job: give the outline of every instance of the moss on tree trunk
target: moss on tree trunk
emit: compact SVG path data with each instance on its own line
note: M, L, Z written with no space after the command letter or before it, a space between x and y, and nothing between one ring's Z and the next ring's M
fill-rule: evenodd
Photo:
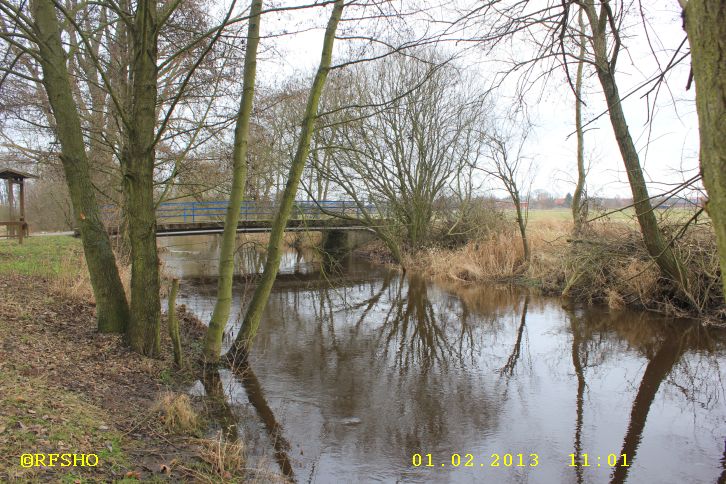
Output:
M726 0L689 0L686 10L686 28L691 48L692 66L696 87L696 104L699 122L700 146L700 160L703 182L709 197L706 208L714 226L718 246L724 294L726 294L726 208Z
M44 86L56 121L56 134L61 145L61 158L74 212L74 219L80 232L95 299L98 328L100 332L122 332L126 329L129 316L129 309L108 235L101 221L95 194L89 171L89 165L78 111L72 92L64 52L62 48L59 23L54 4L48 0L34 0L31 4L34 19Z
M253 0L251 4L250 22L248 28L243 79L243 92L236 123L233 157L233 172L232 189L225 219L225 226L220 249L218 289L214 310L205 336L204 349L204 356L207 362L213 363L218 361L220 355L223 333L229 318L231 304L234 266L234 257L236 246L236 232L239 219L240 207L244 194L247 172L247 157L250 121L254 97L257 49L259 44L260 16L262 8L262 0Z
M273 222L263 274L257 286L244 318L241 329L237 336L229 355L230 359L237 362L245 360L257 331L277 273L282 255L282 243L285 229L292 210L297 190L308 155L319 103L330 67L335 34L344 6L344 0L336 0L326 29L320 63L308 97L300 136L296 152L292 162L278 212Z
M156 3L149 0L140 0L137 6L134 31L132 36L133 54L131 67L132 77L130 112L125 122L125 137L121 160L124 181L123 185L128 217L128 227L132 266L131 285L130 322L126 337L132 349L147 356L157 356L160 350L160 303L159 294L160 284L155 231L156 227L153 179L155 156L156 103L157 95L157 12Z

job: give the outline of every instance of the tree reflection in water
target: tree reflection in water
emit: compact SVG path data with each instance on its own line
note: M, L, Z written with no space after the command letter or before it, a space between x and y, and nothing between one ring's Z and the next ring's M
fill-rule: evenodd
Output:
M295 482L294 473L288 453L291 447L283 434L283 429L277 420L265 397L258 379L246 360L242 365L234 369L233 374L242 385L252 406L263 424L271 440L274 451L274 456L284 476L289 480ZM239 440L238 419L227 399L220 375L218 370L207 370L203 376L202 381L205 391L210 414L220 425L225 439L234 442Z
M688 334L692 328L683 330L674 328L667 335L665 339L660 345L656 353L652 356L647 365L631 409L629 424L617 464L612 475L611 484L624 483L630 467L635 463L637 451L642 439L643 432L649 411L661 384L681 357L686 349L686 342ZM622 454L626 456L628 467L623 466Z
M627 454L629 466L611 470L575 467L571 470L544 464L529 476L556 483L564 471L572 482L624 482L668 475L680 479L696 470L681 470L672 463L654 467L646 457L679 455L701 465L699 481L726 482L726 454L721 435L709 435L723 430L723 403L726 395L718 363L724 352L721 342L710 346L708 331L690 328L689 323L631 311L610 311L601 307L562 307L561 302L507 288L466 286L428 282L413 275L363 268L357 272L332 270L323 275L306 272L298 262L293 273L279 276L252 359L279 419L285 420L285 434L305 456L294 463L296 476L311 474L330 481L345 476L360 480L375 466L389 482L401 477L401 465L414 453L467 445L467 451L522 442L536 449L543 436L578 456L601 448ZM276 452L287 449L279 424L261 393L260 382L242 378L229 387L235 399L248 400L262 423L250 425L251 439L278 442ZM703 441L680 449L675 439L693 436ZM683 415L676 429L668 426L672 416ZM515 474L509 482L526 481L526 474ZM689 428L688 407L693 407L694 420ZM709 455L710 468L696 459ZM496 391L504 382L510 391ZM235 430L221 418L222 427Z
M471 327L465 319L458 320L460 324L459 335L452 335L448 330L452 327L450 319L451 315L448 311L436 311L428 294L427 282L422 276L410 275L405 279L399 278L394 297L390 298L392 303L378 330L378 341L385 357L391 355L401 371L408 371L414 366L426 372L435 364L446 367L454 360L463 365L465 356L464 350L473 351L474 347Z
M520 357L523 336L525 329L527 313L530 299L530 295L526 293L522 307L519 325L517 330L517 334L514 346L504 366L499 371L500 375L511 377L514 373L516 367Z
M619 458L610 478L611 484L621 484L626 482L629 470L634 467L650 410L663 383L667 381L680 390L690 403L695 404L704 391L708 394L710 390L706 388L697 388L698 382L693 376L678 384L674 381L688 372L689 364L684 355L689 352L698 358L700 353L692 350L713 350L710 335L700 326L684 321L677 321L664 326L661 321L654 324L649 315L644 314L635 319L618 317L618 313L601 312L599 316L592 310L585 311L585 315L580 315L573 309L565 307L565 311L570 320L570 330L572 334L572 361L577 379L576 414L574 453L579 457L582 453L582 434L584 415L584 393L586 385L584 372L591 354L599 353L598 365L603 362L609 352L618 351L610 347L614 343L625 340L648 359L630 410L627 428L619 454ZM578 483L584 482L583 475L584 468L579 465L574 468ZM622 455L626 456L628 466L623 466Z
M575 469L577 484L583 484L583 469L581 460L582 450L582 435L584 415L584 394L586 387L584 369L587 365L587 352L582 350L581 322L574 312L571 308L566 307L564 308L570 320L570 329L572 333L572 342L571 357L577 380L576 409L575 439L574 442L574 453L576 456L576 465Z
M294 474L288 453L291 447L289 443L283 434L283 429L275 417L274 413L266 400L258 379L248 362L246 361L240 366L233 369L235 375L241 382L244 387L249 401L255 409L260 419L263 423L271 440L273 445L275 458L278 463L283 474L289 479L294 481Z
M205 390L207 407L209 415L218 423L226 440L235 442L239 440L238 424L238 420L232 408L227 399L218 369L210 369L206 370L201 379L203 385Z

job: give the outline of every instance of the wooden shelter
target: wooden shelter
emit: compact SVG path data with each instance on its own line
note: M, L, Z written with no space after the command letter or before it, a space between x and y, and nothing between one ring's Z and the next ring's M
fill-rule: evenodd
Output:
M6 237L17 237L22 245L23 237L29 236L28 225L25 216L25 192L24 188L25 180L29 178L36 178L34 175L14 169L0 167L0 180L6 180L8 203L8 211L7 220L0 220L0 226L6 226ZM15 200L15 188L16 184L19 188L18 193L18 201Z

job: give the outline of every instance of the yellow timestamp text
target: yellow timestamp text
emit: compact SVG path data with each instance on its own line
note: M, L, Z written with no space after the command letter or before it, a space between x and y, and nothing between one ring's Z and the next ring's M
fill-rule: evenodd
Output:
M417 453L412 455L412 463L413 467L518 467L537 467L539 464L539 456L535 453L493 453L486 457L477 457L473 454L469 453L464 454L454 453L440 459L436 459L431 453L423 454Z
M37 453L27 453L20 456L20 465L25 468L36 467L96 467L99 462L98 454L47 453L49 454Z
M626 454L608 454L606 458L598 455L593 455L585 453L580 454L569 454L570 460L569 467L598 467L605 466L606 462L608 467L629 467L628 459Z

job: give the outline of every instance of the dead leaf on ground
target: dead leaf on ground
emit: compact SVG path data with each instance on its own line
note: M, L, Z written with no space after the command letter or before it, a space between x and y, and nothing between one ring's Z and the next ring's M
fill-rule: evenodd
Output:
M141 479L141 473L138 471L128 471L125 475L126 478L131 478L139 480Z

